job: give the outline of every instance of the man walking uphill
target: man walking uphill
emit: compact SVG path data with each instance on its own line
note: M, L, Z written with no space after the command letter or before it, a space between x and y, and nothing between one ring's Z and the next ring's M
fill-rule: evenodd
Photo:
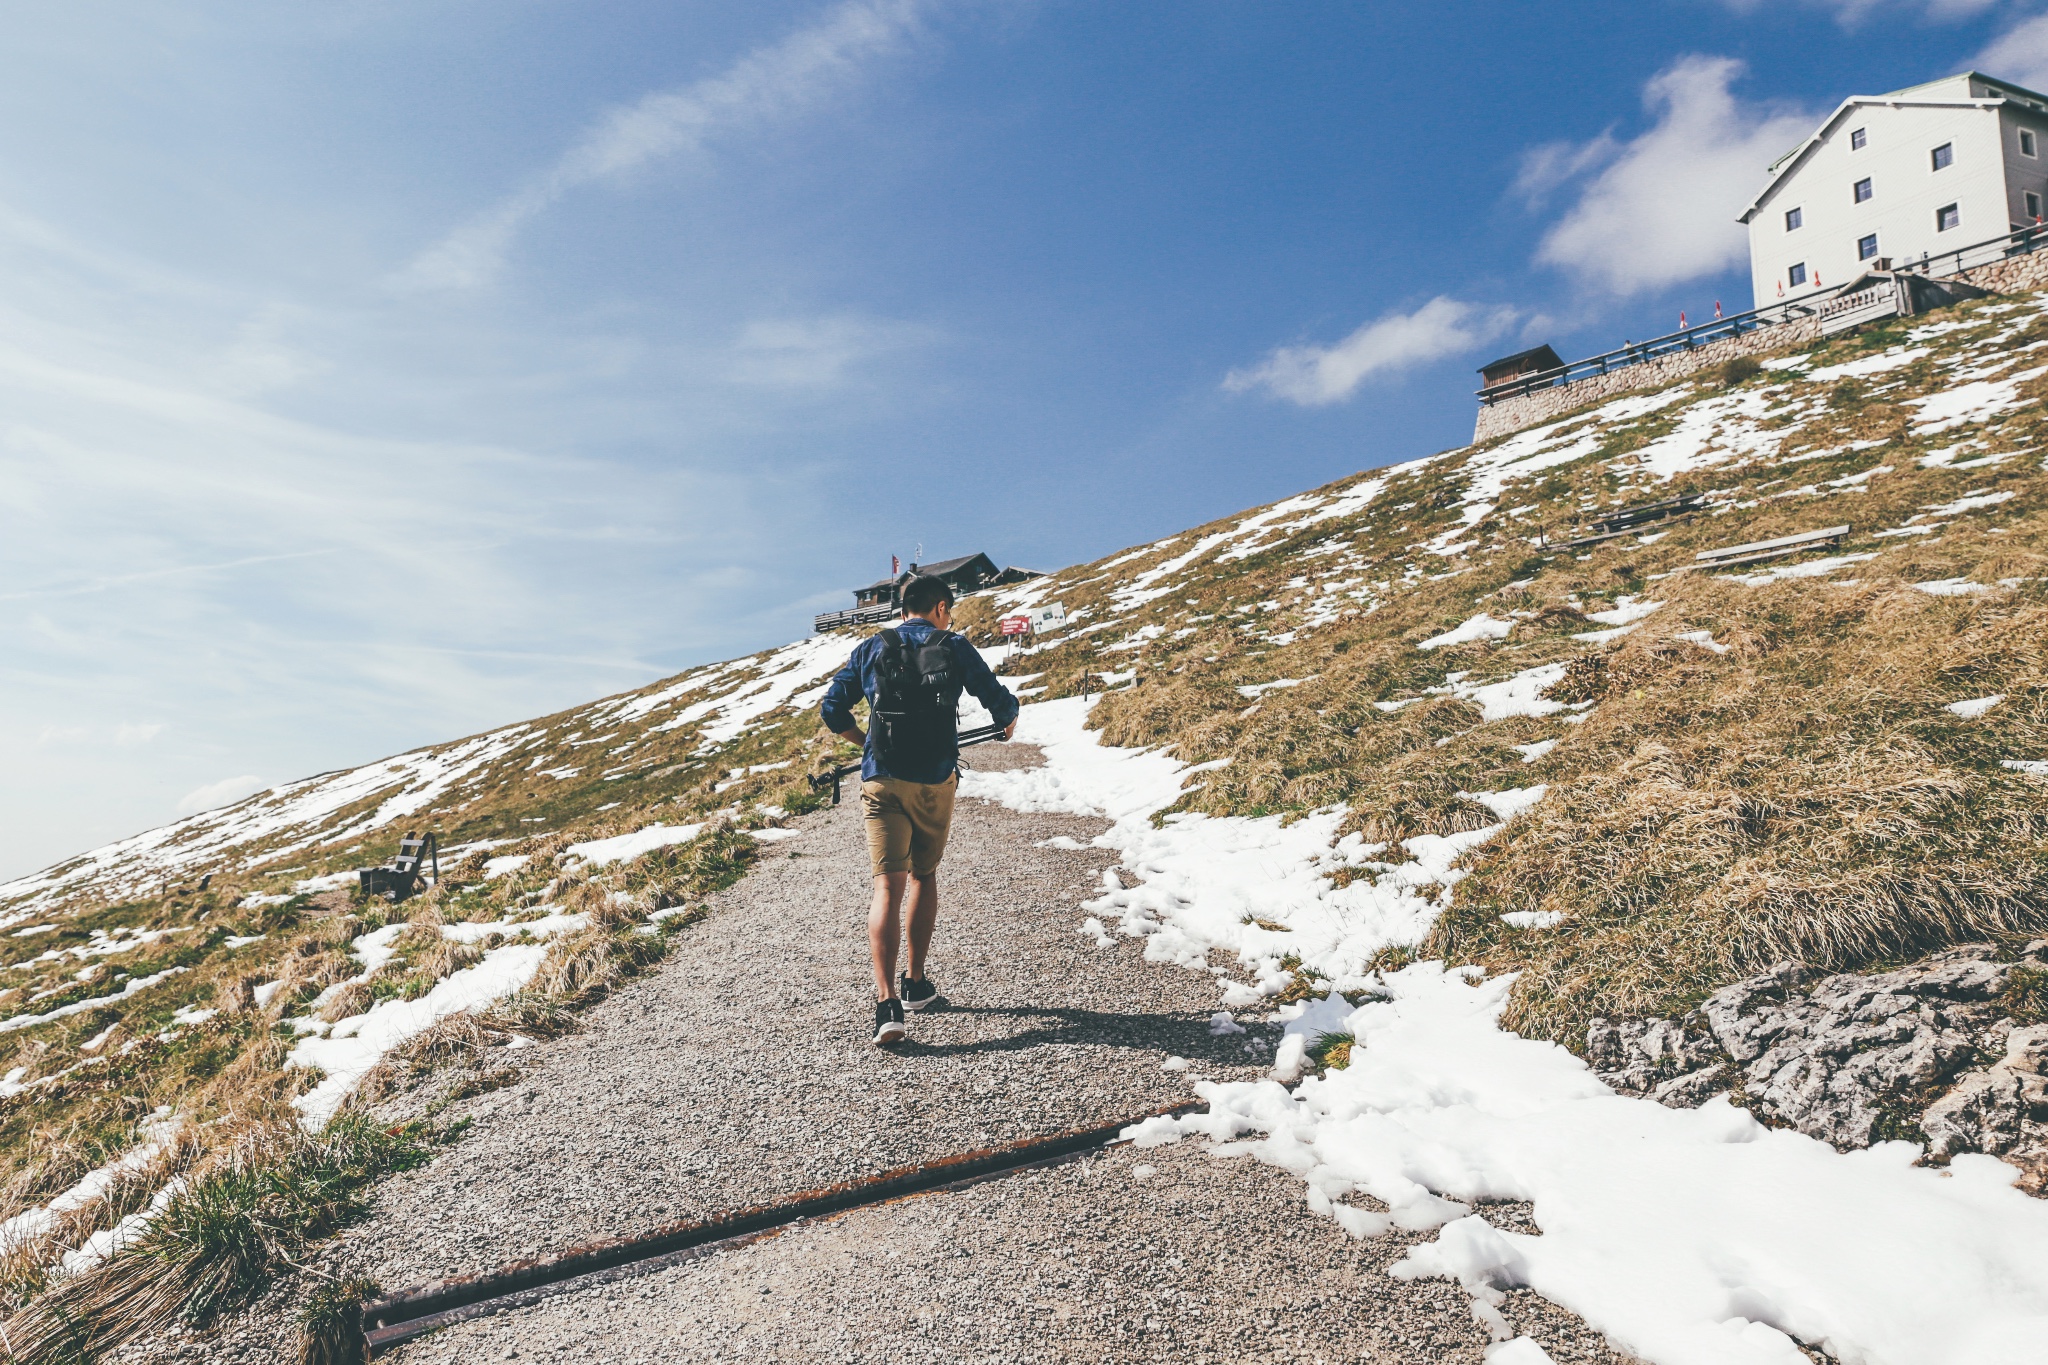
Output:
M862 795L874 883L868 928L876 988L875 1043L891 1044L905 1037L905 1009L922 1009L938 996L927 975L927 957L938 911L937 869L948 837L957 786L956 706L963 689L979 699L1008 738L1014 731L1020 703L996 679L976 649L950 630L953 592L942 579L918 575L902 590L903 623L862 642L832 681L821 706L822 722L834 733L863 746ZM898 988L894 975L907 915L909 958ZM871 710L865 736L852 716L852 707L865 696Z

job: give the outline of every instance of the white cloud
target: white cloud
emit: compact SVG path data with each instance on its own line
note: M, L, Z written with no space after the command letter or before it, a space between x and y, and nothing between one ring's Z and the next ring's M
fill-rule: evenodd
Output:
M400 284L421 288L466 288L484 284L497 273L520 227L577 187L621 176L658 159L702 147L711 136L802 114L859 81L869 64L902 48L915 35L932 0L843 0L819 22L743 56L719 74L678 89L653 93L630 105L614 109L544 173L416 258L400 277Z
M2048 14L2041 14L2023 20L1996 39L1972 60L1971 66L1988 74L2039 90L2048 82Z
M1255 367L1230 371L1222 386L1233 393L1262 387L1274 396L1305 406L1322 406L1346 399L1372 374L1434 361L1488 341L1511 326L1517 314L1511 308L1479 306L1439 295L1411 313L1387 315L1366 324L1330 347L1303 345L1278 348Z
M632 350L608 333L509 343L487 371L444 361L485 352L474 320L436 331L427 301L382 301L383 314L312 302L280 311L262 293L128 260L0 204L0 639L0 772L0 877L157 822L191 789L230 772L309 772L531 715L661 675L647 654L735 652L758 641L760 624L734 626L690 587L694 576L735 562L776 521L809 524L814 472L733 466L725 433L750 417L749 435L777 431L774 402L728 403L731 323ZM630 443L654 410L689 459L640 459ZM675 408L619 403L651 374L678 395ZM673 593L689 610L656 610L654 596ZM532 400L528 389L589 395Z
M225 805L263 789L266 785L262 779L254 775L244 774L223 779L200 787L188 793L176 803L176 810L180 815L191 814Z
M1654 126L1632 140L1616 144L1605 134L1577 149L1555 144L1532 152L1517 187L1532 198L1561 188L1568 179L1600 166L1582 186L1576 202L1542 239L1536 260L1566 269L1590 284L1622 296L1723 271L1746 260L1746 235L1735 218L1762 183L1767 165L1812 132L1818 119L1804 112L1745 106L1728 89L1743 67L1728 57L1687 56L1653 78L1645 87L1645 106L1655 114Z
M1512 190L1533 208L1540 208L1553 192L1584 174L1605 166L1621 153L1622 146L1608 130L1584 143L1561 141L1540 145L1525 154Z
M833 389L845 384L856 367L869 360L922 345L936 339L934 330L909 323L842 315L812 318L756 320L743 327L732 348L731 379L755 387L795 391Z
M1804 0L1808 7L1821 9L1833 14L1842 27L1853 27L1872 15L1885 10L1915 13L1938 22L1964 19L1992 9L2005 0ZM1752 13L1763 6L1765 0L1724 0L1725 6L1739 14Z

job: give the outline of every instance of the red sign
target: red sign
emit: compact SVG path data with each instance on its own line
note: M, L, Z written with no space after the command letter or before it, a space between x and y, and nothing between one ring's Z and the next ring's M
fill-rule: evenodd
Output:
M999 629L1001 634L1006 637L1024 634L1028 632L1031 624L1028 616L1018 615L999 619Z

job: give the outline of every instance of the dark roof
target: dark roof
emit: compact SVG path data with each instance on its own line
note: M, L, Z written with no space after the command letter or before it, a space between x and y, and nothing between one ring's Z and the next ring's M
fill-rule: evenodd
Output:
M1564 362L1548 343L1495 360L1482 367L1478 372L1485 377L1501 371L1512 370L1518 373L1532 371L1539 372L1563 367Z
M905 582L915 574L945 577L980 563L984 577L995 577L1001 572L996 564L984 553L912 566L895 575L881 578L872 583L856 589L856 594L894 587Z
M987 571L991 573L996 572L996 566L983 552L968 556L926 564L916 565L916 571L920 574L942 577L971 565L976 561L981 561L987 564Z

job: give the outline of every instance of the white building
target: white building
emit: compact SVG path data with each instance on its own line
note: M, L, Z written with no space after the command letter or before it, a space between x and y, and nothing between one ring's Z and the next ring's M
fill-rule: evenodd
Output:
M1755 307L1849 284L1868 269L1896 266L1997 237L2042 219L2048 194L2048 96L1971 72L1890 93L1846 99L1810 138L1769 167L1765 188L1739 220L1748 225Z

